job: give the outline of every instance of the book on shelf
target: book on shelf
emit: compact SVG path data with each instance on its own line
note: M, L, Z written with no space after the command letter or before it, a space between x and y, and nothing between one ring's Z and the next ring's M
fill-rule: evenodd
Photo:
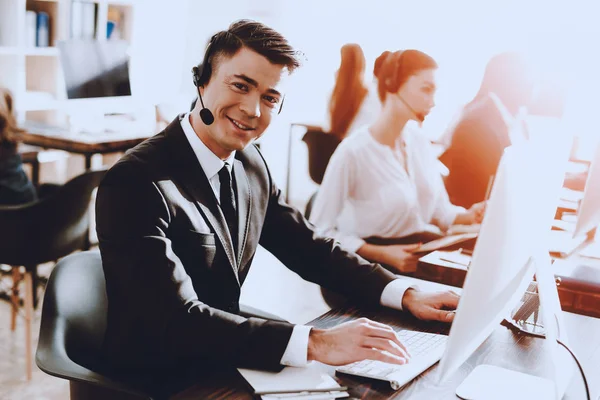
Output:
M50 20L48 13L44 12L38 12L36 16L37 16L36 32L36 47L48 47L50 43L49 42L49 28Z
M26 39L25 42L27 47L36 47L37 37L37 12L30 10L26 10L25 27L25 35Z
M71 9L71 39L94 39L96 32L96 4L83 1L76 0L72 2Z

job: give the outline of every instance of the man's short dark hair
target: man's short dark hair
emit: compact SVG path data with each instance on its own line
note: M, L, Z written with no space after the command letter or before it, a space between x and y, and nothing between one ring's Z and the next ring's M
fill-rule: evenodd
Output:
M245 47L265 57L273 64L285 66L290 73L300 66L300 53L295 50L281 34L262 23L250 20L240 20L231 24L227 30L219 32L213 35L207 47L204 60L199 66L200 70L200 81L201 85L208 83L212 74L216 69L220 60L224 57L233 57L241 48Z

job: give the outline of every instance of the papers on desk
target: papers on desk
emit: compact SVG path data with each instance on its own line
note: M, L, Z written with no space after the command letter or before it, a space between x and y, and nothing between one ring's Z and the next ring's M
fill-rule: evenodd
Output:
M454 235L466 233L477 233L480 231L481 225L479 224L474 224L470 225L453 225L446 231L447 235Z
M428 254L420 258L419 261L428 264L435 265L439 265L444 267L457 269L462 270L467 270L471 262L471 255L462 253L459 249L456 251L435 251Z
M567 257L571 254L580 246L584 243L587 239L586 235L580 235L574 238L572 232L565 231L551 230L549 236L549 251L550 253L559 257Z
M434 251L443 249L468 240L476 238L479 234L475 232L476 233L466 233L454 235L449 235L426 243L419 247L414 253L426 253Z
M600 259L600 242L596 241L592 243L591 243L583 248L579 253L580 256L588 258Z
M573 232L575 228L575 222L563 219L557 220L559 219L554 219L553 222L552 229L554 230L558 230L570 232Z
M584 193L583 191L579 191L566 188L561 188L560 197L560 199L567 201L569 201L576 204L583 199Z
M323 367L320 363L312 362L308 366L303 368L287 367L279 372L271 372L248 369L237 369L244 378L252 387L256 395L259 395L264 400L284 399L289 400L293 399L312 400L331 399L349 397L346 388L341 387Z

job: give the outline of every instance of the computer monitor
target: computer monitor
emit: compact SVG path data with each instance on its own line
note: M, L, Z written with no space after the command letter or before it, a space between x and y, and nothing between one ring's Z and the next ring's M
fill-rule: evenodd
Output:
M130 113L136 110L136 103L133 95L129 69L129 44L122 40L115 40L103 41L84 39L72 39L58 42L58 46L66 93L66 100L63 107L73 120L92 121L89 125L101 124L101 119L110 114Z
M103 41L83 39L59 41L58 45L66 95L62 108L69 117L69 129L74 131L101 134L107 132L131 132L136 131L153 133L155 128L155 114L154 105L147 99L138 98L132 89L133 85L130 75L130 67L129 44L122 40L111 40Z
M573 235L575 237L586 234L600 225L600 143L598 143L592 162L591 162L584 191L584 196L578 209L576 226Z
M568 154L559 143L537 146L529 141L506 149L500 163L464 285L462 294L450 332L445 352L439 364L439 380L444 381L460 367L510 312L524 293L536 270L536 262L545 262L544 255L548 258L547 241L559 197ZM489 392L481 397L472 398L492 398Z
M63 74L65 82L67 98L71 100L76 99L89 99L110 97L131 96L131 89L129 71L128 43L123 41L73 40L59 41L58 45Z

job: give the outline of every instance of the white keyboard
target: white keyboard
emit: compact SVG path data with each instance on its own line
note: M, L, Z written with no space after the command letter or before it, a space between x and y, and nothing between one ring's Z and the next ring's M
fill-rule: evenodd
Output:
M380 380L389 382L392 389L397 390L408 383L441 359L444 352L447 339L448 336L414 331L402 330L397 332L401 341L407 348L411 356L409 363L402 365L391 364L372 360L365 360L340 367L336 370L342 373Z

